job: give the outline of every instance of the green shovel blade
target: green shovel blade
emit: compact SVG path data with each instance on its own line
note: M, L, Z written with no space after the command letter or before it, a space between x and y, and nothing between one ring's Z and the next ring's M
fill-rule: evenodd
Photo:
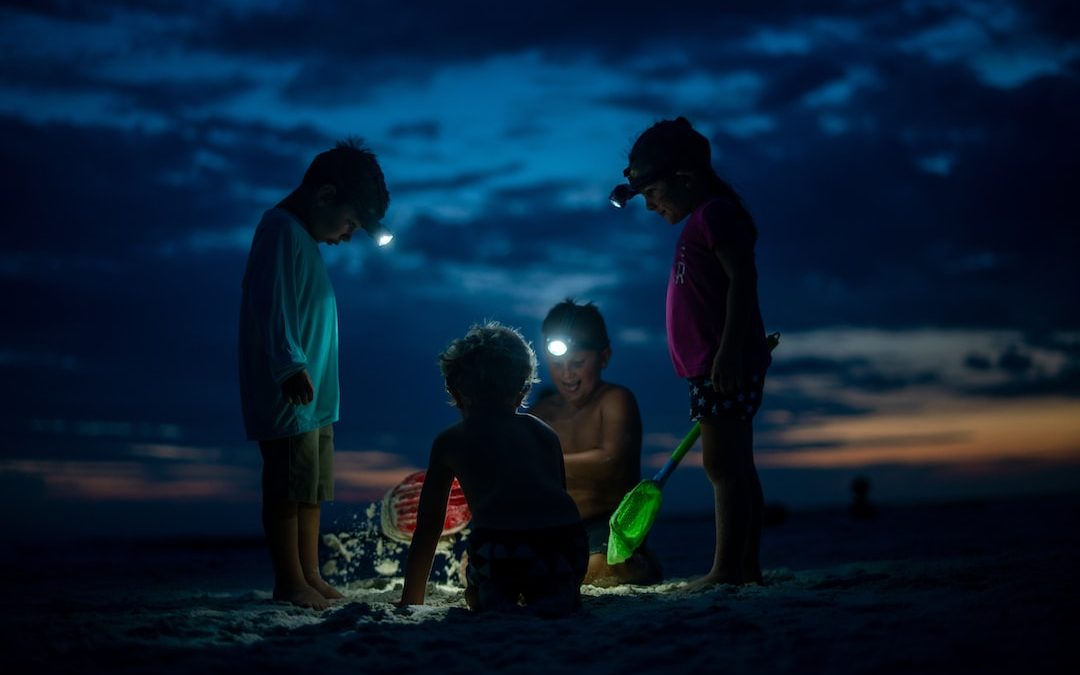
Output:
M660 486L653 480L644 480L625 495L619 506L608 521L610 530L607 554L607 564L619 564L630 558L643 542L653 524L661 505L662 497Z

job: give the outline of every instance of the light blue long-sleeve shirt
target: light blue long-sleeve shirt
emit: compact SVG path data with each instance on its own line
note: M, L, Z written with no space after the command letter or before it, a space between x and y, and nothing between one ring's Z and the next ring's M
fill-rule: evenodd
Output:
M330 279L316 241L290 212L275 207L265 213L255 232L242 285L243 291L239 332L240 387L245 428L249 439L261 441L296 435L334 423L339 418L338 335L336 300ZM284 399L281 386L285 380L304 369L310 374L314 389L314 399L307 405L294 405Z

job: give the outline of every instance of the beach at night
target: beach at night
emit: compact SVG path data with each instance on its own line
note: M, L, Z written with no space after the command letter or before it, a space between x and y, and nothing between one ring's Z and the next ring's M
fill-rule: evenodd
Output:
M1080 501L1076 494L891 507L879 504L875 520L856 520L844 509L794 511L764 531L765 585L724 586L697 595L680 590L681 583L708 566L712 518L708 515L659 520L650 538L665 569L665 582L653 587L585 588L582 611L564 619L546 620L523 614L472 614L464 606L460 584L433 581L425 607L396 609L402 580L394 565L402 550L387 539L378 555L363 511L335 536L367 538L370 576L345 580L346 600L321 613L270 600L272 577L260 539L117 540L82 543L57 540L4 553L3 659L6 672L163 673L258 671L445 672L582 672L612 673L713 672L746 673L986 672L1068 672L1080 664L1073 640L1078 624L1074 607L1080 598L1079 541ZM327 547L323 562L343 559Z
M0 212L4 213L0 246L0 593L2 673L374 672L789 673L1053 673L1080 670L1075 640L1080 583L1080 264L1080 3L1009 0L587 2L248 2L73 1L8 3L0 8ZM406 546L381 534L380 503L419 470L470 490L476 549L523 531L556 600L572 607L578 566L602 561L605 521L635 484L663 474L662 509L649 541L663 571L659 585L584 586L582 610L564 619L468 611L459 572L469 529L442 543L424 606L395 607L424 594L418 566L406 575ZM498 428L462 433L471 414L499 409ZM707 572L713 581L765 580L691 593L687 582ZM698 432L675 471L664 474L675 448ZM577 515L593 540L583 552Z

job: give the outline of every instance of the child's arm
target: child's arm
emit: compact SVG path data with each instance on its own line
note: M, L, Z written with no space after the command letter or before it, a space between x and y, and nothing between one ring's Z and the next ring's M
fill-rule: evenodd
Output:
M297 395L306 400L289 402L311 402L305 384L311 380L304 373L308 360L300 344L301 324L301 309L298 305L298 274L295 242L290 228L274 228L260 234L252 248L246 279L251 302L269 359L272 376L282 387L287 400Z
M427 582L430 575L432 562L445 519L448 498L454 476L452 470L443 462L442 436L439 436L433 446L418 506L417 523L407 557L404 584L400 605L423 605Z
M746 334L757 300L757 272L752 248L731 243L714 248L714 252L729 280L724 328L719 349L714 359L711 375L714 388L721 393L733 393L743 385L742 348L745 343Z

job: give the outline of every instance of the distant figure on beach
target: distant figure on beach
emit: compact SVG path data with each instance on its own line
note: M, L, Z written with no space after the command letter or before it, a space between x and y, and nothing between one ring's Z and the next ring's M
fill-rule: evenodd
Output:
M566 491L564 464L558 437L552 429L532 415L517 412L536 379L536 355L517 330L492 322L472 327L463 338L452 341L438 359L447 391L463 420L443 430L434 440L418 509L417 524L407 558L401 605L423 604L436 546L443 526L448 496L454 477L458 479L472 512L472 531L468 540L465 600L473 610L510 609L522 603L543 617L569 614L580 605L580 586L588 565L588 541L575 503Z
M601 379L612 353L605 322L598 308L592 303L578 304L571 298L552 307L541 325L545 343L544 356L555 391L533 404L530 412L549 424L559 434L566 470L567 489L577 505L589 538L589 566L584 583L602 586L657 583L662 576L654 555L644 546L623 564L608 565L606 556L609 536L609 519L623 498L640 480L642 425L636 400L630 389Z
M753 458L752 420L761 403L766 371L771 361L758 301L755 255L756 225L738 193L712 169L710 142L683 117L656 123L641 134L632 147L624 174L629 183L617 185L610 195L611 203L622 208L634 195L642 194L647 209L655 212L672 225L685 221L680 234L668 281L666 316L669 352L676 373L689 381L690 419L700 421L704 467L715 493L716 540L714 562L708 574L691 585L694 590L720 583L742 584L762 581L759 554L764 505L763 494Z
M857 476L852 480L851 487L853 495L853 500L849 508L849 513L852 518L863 520L871 520L877 517L877 508L869 501L870 481L864 476Z
M273 598L320 610L342 595L321 578L318 561L321 502L333 499L333 425L339 418L337 300L317 245L346 243L361 228L374 235L390 201L383 174L374 154L352 139L314 157L299 186L273 208L264 213L254 235L243 280L239 338L240 387L243 415L248 438L259 443L262 459L262 520L275 574Z

